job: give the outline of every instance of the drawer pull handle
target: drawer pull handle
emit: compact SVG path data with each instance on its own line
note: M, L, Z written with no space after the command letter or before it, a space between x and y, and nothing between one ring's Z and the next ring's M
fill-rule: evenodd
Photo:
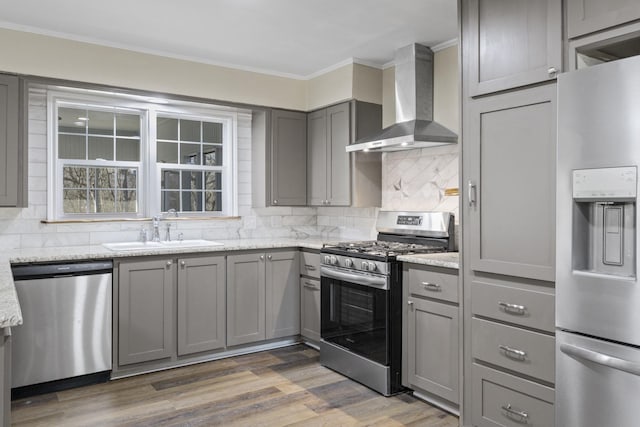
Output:
M305 264L305 267L307 270L314 271L316 270L316 267L313 265Z
M440 292L441 290L441 286L438 284L427 282L422 282L422 286L423 285L425 290L433 291L436 292Z
M518 417L514 420L520 423L525 424L527 423L529 418L529 414L523 411L519 411L512 408L511 404L509 404L505 406L504 405L500 407L506 412L508 418L513 419L513 417Z
M503 351L507 357L514 359L522 360L526 360L527 353L525 351L517 349L512 348L508 346L502 345L498 345L499 349Z
M304 282L304 286L311 289L316 290L318 289L318 287L317 285L310 282Z
M506 313L520 315L524 315L526 312L526 306L515 304L503 302L498 302L498 304Z

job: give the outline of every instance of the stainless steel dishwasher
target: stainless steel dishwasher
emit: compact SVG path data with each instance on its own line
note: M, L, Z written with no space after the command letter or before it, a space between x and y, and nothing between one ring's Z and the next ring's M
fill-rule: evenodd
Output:
M59 390L77 385L107 380L112 366L112 275L113 265L111 261L94 261L64 264L41 264L17 265L12 267L17 293L23 316L23 325L12 328L12 384L14 398L37 393Z

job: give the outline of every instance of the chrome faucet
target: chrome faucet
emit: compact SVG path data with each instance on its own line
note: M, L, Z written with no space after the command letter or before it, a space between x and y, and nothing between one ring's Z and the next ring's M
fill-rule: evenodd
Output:
M153 217L153 224L152 241L155 242L160 242L160 238L159 225L161 218L159 215L157 215Z
M160 235L160 221L170 215L176 218L178 217L178 212L173 208L168 210L165 214L159 214L153 217L153 227L152 242L161 242ZM171 241L171 237L170 233L171 223L166 223L165 241Z

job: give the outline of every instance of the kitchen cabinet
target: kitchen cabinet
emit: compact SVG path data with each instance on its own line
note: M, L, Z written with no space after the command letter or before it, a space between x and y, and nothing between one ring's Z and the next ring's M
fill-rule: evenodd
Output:
M298 251L270 251L266 252L231 255L227 256L227 345L232 346L298 334L300 326L300 305Z
M468 96L477 96L537 83L555 78L562 68L562 5L560 1L552 0L510 0L506 1L486 0L463 0L462 5L466 11L463 23L464 36L470 40L466 47L464 67L467 68Z
M320 294L320 274L319 270L320 264L320 254L316 252L301 251L300 256L300 294L301 298L300 303L301 316L300 329L300 333L303 338L316 342L320 342Z
M124 365L150 361L171 357L174 351L175 343L174 337L175 333L174 324L175 283L176 263L171 259L156 259L152 260L119 262L118 288L118 365Z
M405 303L403 315L404 330L403 343L403 385L414 390L431 402L455 412L459 401L459 375L460 365L459 350L460 332L459 328L460 312L458 301L458 276L456 270L405 264L403 274L403 292Z
M225 348L225 257L191 257L171 258L128 261L120 261L118 267L118 366L172 358Z
M2 417L1 422L3 427L9 427L11 424L10 409L11 411L11 328L4 328L0 330L0 413Z
M270 169L270 204L276 206L305 206L307 202L307 171L306 167L307 157L307 120L306 113L273 109L271 113Z
M640 20L640 5L637 0L567 0L566 4L567 14L567 32L570 39L637 20Z
M184 258L178 260L177 307L177 326L178 352L179 356L225 348L226 297L226 262L224 256L212 257Z
M27 115L24 110L26 109L22 87L24 83L16 76L0 74L0 129L3 129L0 133L0 207L23 207L27 205L27 154L25 132L24 128Z

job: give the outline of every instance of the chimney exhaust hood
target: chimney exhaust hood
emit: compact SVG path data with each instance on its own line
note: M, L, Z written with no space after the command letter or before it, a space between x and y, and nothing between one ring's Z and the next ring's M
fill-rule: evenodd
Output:
M424 148L447 144L457 143L458 139L457 135L445 127L433 121L433 52L429 47L418 44L411 44L396 51L395 60L395 86L396 124L392 125L369 137L363 138L346 147L346 152L367 151L397 151L418 148Z

